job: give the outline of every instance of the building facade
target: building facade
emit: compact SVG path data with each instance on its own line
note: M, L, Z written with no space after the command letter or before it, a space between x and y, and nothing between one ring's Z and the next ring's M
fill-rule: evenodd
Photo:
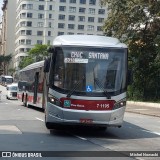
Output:
M2 22L0 22L0 55L2 55Z
M5 69L4 74L8 74L8 70L9 68L13 68L14 59L15 45L15 33L16 17L16 2L12 0L3 0L3 4L2 9L3 13L2 18L2 22L1 39L1 55L2 55L6 56L11 54L12 56L12 60L10 61L10 65Z
M16 37L15 44L15 56L14 67L17 68L21 59L25 56L27 56L27 52L32 48L33 48L35 44L52 44L54 38L59 35L81 34L99 35L103 35L102 28L104 20L107 18L107 12L106 7L100 6L100 0L17 0L16 19L16 29L15 33Z
M2 22L0 22L0 56L2 56ZM3 70L2 63L0 63L0 75L3 74Z

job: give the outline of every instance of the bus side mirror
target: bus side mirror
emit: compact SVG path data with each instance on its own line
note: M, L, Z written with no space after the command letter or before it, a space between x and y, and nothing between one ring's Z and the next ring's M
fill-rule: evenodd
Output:
M49 53L53 53L54 51L54 47L53 46L49 46L47 49L48 54Z
M128 70L127 79L127 84L130 85L133 83L133 71L132 70Z
M44 62L44 73L48 73L49 72L50 64L50 58L47 58Z

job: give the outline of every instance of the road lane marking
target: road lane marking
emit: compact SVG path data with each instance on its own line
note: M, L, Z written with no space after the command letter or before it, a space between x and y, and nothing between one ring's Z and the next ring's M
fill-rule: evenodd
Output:
M37 117L35 117L36 119L41 121L44 122L44 120Z
M160 135L160 133L158 132L152 132L155 134Z
M142 131L154 134L160 135L160 133L158 132L154 132L146 130L142 130Z
M72 135L82 140L85 140L86 142L87 139L76 135Z
M66 131L66 133L79 139L87 141L87 139L83 137L81 137L72 133L68 131Z

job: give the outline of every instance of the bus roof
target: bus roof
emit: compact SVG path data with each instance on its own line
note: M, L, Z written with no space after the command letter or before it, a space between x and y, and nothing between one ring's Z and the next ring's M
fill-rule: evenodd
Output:
M1 75L1 77L10 78L14 78L12 76L6 75Z
M18 86L18 83L14 83L6 85L9 87L14 86Z
M21 70L19 71L21 72L25 71L36 68L42 67L44 64L44 60L42 61L33 63L27 66Z
M123 48L127 48L127 46L123 43L122 43L116 38L103 36L91 35L60 35L62 36L57 36L53 42L53 46L69 45L82 46L89 46L106 47L112 47Z

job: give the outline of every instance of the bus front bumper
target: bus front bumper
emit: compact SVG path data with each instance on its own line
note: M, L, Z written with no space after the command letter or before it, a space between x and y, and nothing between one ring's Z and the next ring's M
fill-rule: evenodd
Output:
M74 125L80 125L103 126L113 126L118 127L122 125L123 121L124 114L125 110L125 107L121 107L121 108L115 110L101 111L92 111L80 110L76 110L61 108L49 103L46 112L46 122L52 123L55 124Z

